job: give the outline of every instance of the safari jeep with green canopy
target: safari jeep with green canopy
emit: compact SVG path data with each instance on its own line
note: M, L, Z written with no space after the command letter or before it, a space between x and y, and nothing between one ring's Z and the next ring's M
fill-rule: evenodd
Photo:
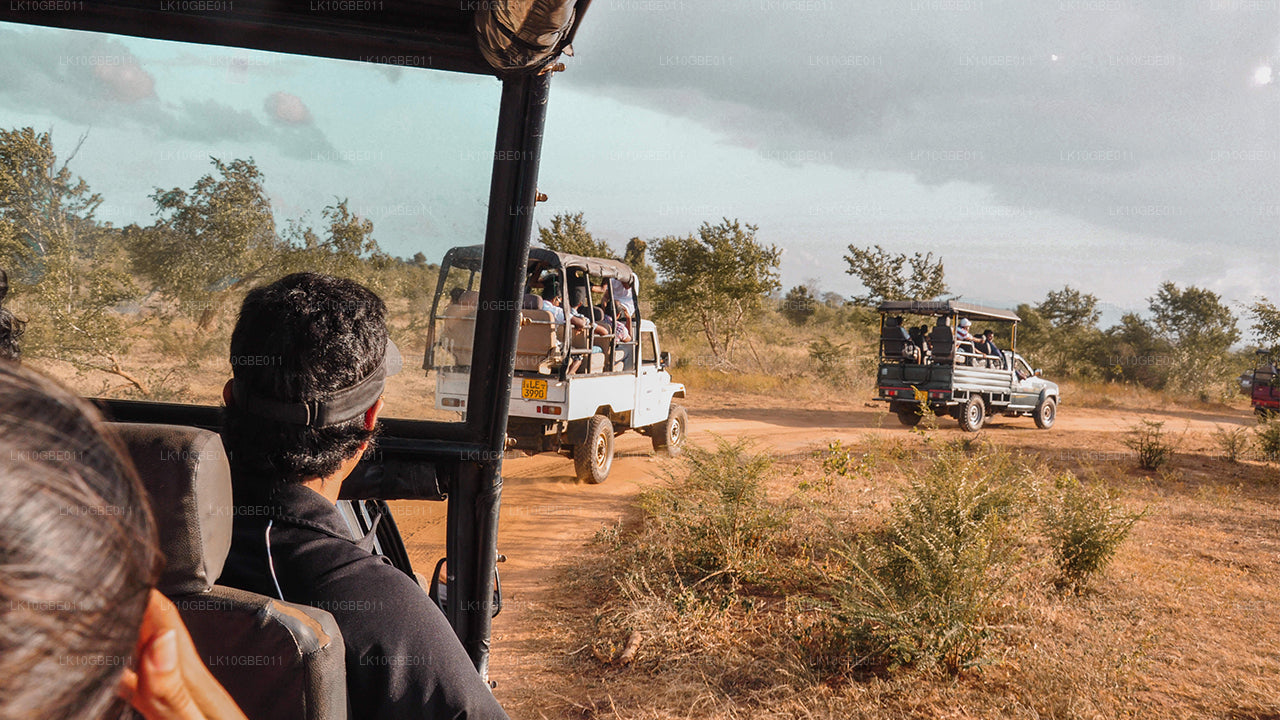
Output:
M426 585L414 569L388 509L387 500L429 500L447 502L446 559L431 578L432 591L481 676L487 679L492 619L501 607L496 577L499 506L517 347L549 87L589 5L589 0L434 0L318 3L257 0L174 2L120 0L114 1L21 3L2 20L74 33L86 31L126 38L136 47L200 49L215 45L291 68L316 67L317 88L329 77L367 67L372 78L387 70L413 77L449 75L450 87L465 83L478 98L491 90L497 123L483 128L482 148L464 156L483 161L467 181L484 188L478 202L465 203L482 215L468 262L484 271L472 291L485 311L473 317L467 375L447 393L465 401L465 414L416 412L430 404L432 378L407 372L388 381L387 410L376 445L343 486L342 508L354 538L364 537L397 568ZM193 403L97 398L126 441L155 504L168 566L160 588L176 601L203 656L260 657L252 667L217 663L210 668L251 718L362 718L362 708L346 706L342 637L328 612L217 585L228 548L234 507L226 459L218 435L222 417L217 397L206 394ZM393 113L415 122L412 91L404 89L381 106L351 108L378 117ZM423 126L416 142L457 152L447 128ZM427 350L415 329L396 326L390 332L406 355Z
M1010 311L953 301L886 301L879 306L880 324L877 381L878 400L885 401L905 426L917 426L922 420L925 407L934 414L954 417L965 431L978 432L992 415L1032 416L1038 428L1046 429L1054 425L1060 394L1057 384L1043 379L1015 350L1019 316ZM980 320L1008 327L1008 348L991 355L980 350L976 339L957 339L957 328L964 321ZM913 328L907 318L925 319L925 324Z
M578 479L590 483L604 482L611 469L615 435L632 429L651 438L655 451L678 454L684 442L687 429L687 412L672 400L685 397L685 386L670 381L670 354L662 352L655 324L641 315L639 280L629 266L619 260L585 257L533 247L529 252L509 411L508 446L530 453L557 452L573 458ZM482 246L455 247L445 254L431 308L432 319L424 368L436 373L436 409L460 411L466 407L469 369L475 361L472 328L478 316L489 309L471 288L482 265ZM466 275L466 283L450 287L450 274ZM447 287L454 297L441 305ZM543 300L556 307L544 310Z

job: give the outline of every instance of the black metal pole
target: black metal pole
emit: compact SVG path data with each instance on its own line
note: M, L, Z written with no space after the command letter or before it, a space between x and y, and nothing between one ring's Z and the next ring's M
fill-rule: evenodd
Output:
M467 423L486 449L473 458L464 457L457 484L449 498L447 554L449 561L449 619L482 676L487 677L499 508L502 482L501 473L521 304L537 190L536 186L550 75L516 77L504 81L499 115L476 329L476 350L470 382Z

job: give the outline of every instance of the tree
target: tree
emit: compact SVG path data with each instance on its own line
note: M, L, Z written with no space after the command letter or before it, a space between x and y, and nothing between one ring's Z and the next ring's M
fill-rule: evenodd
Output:
M798 285L789 290L781 305L781 314L794 325L800 326L805 324L810 320L817 310L817 300L806 285Z
M845 273L857 276L867 290L867 294L851 298L855 303L867 306L874 306L889 300L930 300L939 298L948 293L942 259L934 261L932 251L924 255L917 253L909 257L905 254L893 255L878 244L866 249L848 245L849 255L843 256L849 266ZM910 277L903 276L909 266Z
M1170 366L1170 380L1177 389L1196 393L1207 398L1209 388L1221 381L1220 391L1225 392L1227 377L1231 374L1227 356L1230 346L1240 338L1236 317L1215 292L1191 286L1182 291L1174 283L1165 281L1149 301L1156 335L1168 343L1175 351Z
M1152 389L1161 389L1166 385L1173 357L1173 349L1167 341L1159 337L1152 325L1135 313L1127 313L1122 316L1120 323L1108 329L1101 344L1106 351L1095 357L1095 363L1104 368L1109 379L1133 382Z
M647 243L638 237L634 237L629 240L625 249L623 259L638 277L642 293L648 294L656 285L656 270L647 262L646 255Z
M544 246L553 251L591 257L617 259L617 257L604 241L596 240L586 228L583 213L573 214L563 213L553 216L550 228L539 227L539 240Z
M88 184L68 170L75 150L60 165L48 133L36 134L31 127L0 132L0 254L12 275L15 303L20 303L30 319L24 339L24 354L69 362L78 368L104 371L125 378L141 392L149 392L145 384L121 365L120 358L128 346L128 322L113 309L120 303L137 298L141 293L125 270L119 231L99 225L93 217L102 197L90 191Z
M654 261L663 281L654 289L655 306L660 316L675 324L693 323L702 330L714 358L719 362L727 362L735 340L740 336L744 319L759 310L764 298L779 288L778 269L781 251L774 246L761 244L756 238L757 226L726 219L716 225L705 223L699 228L697 236L665 237L654 247Z
M1211 291L1191 286L1182 291L1174 283L1166 281L1162 284L1154 297L1148 299L1153 318L1153 323L1159 334L1171 343L1178 346L1191 346L1202 349L1224 351L1240 337L1236 318L1229 308L1221 302L1219 295Z
M319 236L300 219L288 223L285 235L291 246L287 263L288 270L321 272L355 280L377 291L387 291L386 279L381 271L394 262L390 256L383 252L373 235L374 223L350 212L348 199L343 198L322 209L322 217L326 224L324 237Z
M1098 299L1094 296L1065 286L1061 290L1050 291L1042 302L1033 307L1025 304L1018 306L1017 313L1023 319L1018 331L1019 345L1026 355L1035 355L1040 364L1055 374L1085 376L1096 374L1098 369L1092 359L1102 335L1096 326L1101 314L1097 309Z
M846 302L844 296L834 291L828 291L823 293L821 297L823 304L832 309L837 309L843 306Z
M1265 297L1259 297L1249 308L1249 312L1254 321L1251 328L1259 348L1280 351L1280 308L1273 304Z
M215 172L201 177L188 192L176 187L167 191L158 189L150 196L156 204L159 218L148 234L148 242L131 245L135 272L151 281L161 291L177 300L187 309L199 312L199 325L204 330L214 324L220 311L231 296L276 270L286 243L277 237L271 206L263 185L263 176L252 159L227 162L210 157Z
M1102 314L1097 308L1098 300L1094 295L1081 292L1065 285L1062 290L1049 292L1036 309L1055 329L1066 330L1077 330L1095 327Z

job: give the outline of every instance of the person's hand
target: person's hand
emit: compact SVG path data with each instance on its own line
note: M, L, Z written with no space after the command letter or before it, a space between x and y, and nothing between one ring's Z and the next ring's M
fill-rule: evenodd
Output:
M137 669L125 669L119 689L120 695L148 720L247 720L241 710L205 666L175 606L159 592L152 589L135 650Z

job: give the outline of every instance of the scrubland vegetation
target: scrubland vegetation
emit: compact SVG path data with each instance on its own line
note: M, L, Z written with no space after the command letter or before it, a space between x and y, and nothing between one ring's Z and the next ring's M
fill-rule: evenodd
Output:
M1280 629L1280 610L1270 600L1280 569L1274 527L1280 515L1273 501L1280 482L1274 467L1250 459L1229 475L1217 473L1230 461L1196 454L1211 466L1208 472L1138 472L1131 463L1082 464L992 445L981 437L949 442L947 432L904 432L898 436L869 432L860 443L834 443L801 455L776 457L740 442L720 441L715 449L692 449L659 486L641 492L637 510L621 523L601 528L585 555L562 567L565 599L554 628L562 637L561 670L574 686L547 703L559 716L624 718L919 717L1060 718L1270 718L1279 712L1280 662L1267 638Z
M581 557L566 560L556 612L540 619L565 686L542 689L541 711L561 717L673 718L900 717L1079 718L1280 718L1279 544L1280 422L1222 425L1211 435L1189 436L1170 419L1185 411L1248 413L1234 380L1253 363L1252 349L1280 346L1280 312L1266 297L1234 310L1208 289L1165 283L1153 289L1146 312L1102 329L1097 298L1067 286L1020 307L1019 351L1063 386L1064 416L1073 407L1150 412L1123 432L1093 434L1062 451L996 445L986 433L959 441L927 424L899 434L866 431L856 440L782 458L728 439L668 466L666 481L644 492L624 522L603 528ZM155 189L156 217L120 229L93 218L101 199L57 159L49 136L23 129L0 133L0 263L11 273L13 309L28 322L22 346L28 359L79 373L77 388L89 394L213 402L226 375L229 320L247 288L293 270L319 269L364 281L388 299L393 335L409 354L421 351L439 269L424 256L392 258L375 241L375 228L338 198L319 218L276 219L252 160L218 160L188 188ZM713 394L859 407L872 396L878 326L872 306L885 299L950 297L941 257L853 247L837 252L867 292L852 299L801 284L784 291L778 276L779 252L749 223L724 218L685 236L631 240L622 255L641 275L645 314L656 318L692 398ZM560 215L539 232L544 246L581 254L616 255L577 215Z

